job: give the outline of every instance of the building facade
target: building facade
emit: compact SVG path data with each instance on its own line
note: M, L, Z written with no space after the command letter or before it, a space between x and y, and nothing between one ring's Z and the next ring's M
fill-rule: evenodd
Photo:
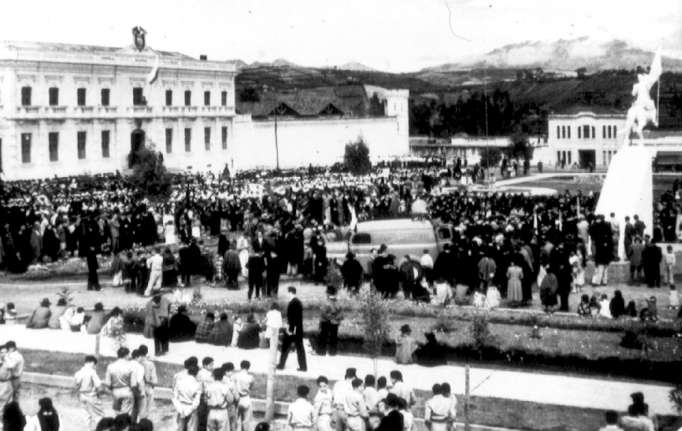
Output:
M329 166L343 161L346 144L362 139L368 145L370 158L374 161L389 160L409 154L409 91L355 84L330 87L321 87L262 94L257 102L238 101L238 112L242 113L235 122L234 169L273 168L277 166L284 169L310 166Z
M372 158L379 160L409 153L408 90L388 90L377 87L360 89L366 105L369 90L381 99L384 113L363 117L332 104L316 105L322 102L315 97L303 104L310 108L319 107L314 116L281 118L279 122L270 115L253 118L248 111L238 116L235 107L235 65L229 62L209 61L203 56L198 60L179 53L152 50L136 35L134 46L121 48L34 42L0 42L0 175L7 180L14 180L127 171L130 167L129 155L143 146L163 154L165 166L171 170L215 171L256 168L276 167L276 146L280 147L280 167L290 167L331 164L342 160L345 144L360 137L368 144Z
M547 147L544 153L544 163L550 162L557 167L598 168L607 167L623 140L622 130L625 124L625 114L617 111L585 109L579 107L562 113L548 115L548 132Z
M487 151L504 151L508 149L511 144L510 137L506 136L484 137L461 135L457 135L449 139L439 138L413 137L410 140L410 146L411 154L423 157L440 157L449 162L459 159L468 165L481 164ZM546 144L544 137L536 136L528 136L529 145L534 149L533 157L535 158L535 153L539 148L543 148Z
M229 160L229 144L233 133L235 68L231 63L196 60L178 53L160 52L144 47L113 48L59 44L6 42L0 45L0 168L7 180L121 171L128 169L128 154L144 145L163 154L165 163L170 169L185 169L190 166L203 168L207 165L218 165L222 168Z

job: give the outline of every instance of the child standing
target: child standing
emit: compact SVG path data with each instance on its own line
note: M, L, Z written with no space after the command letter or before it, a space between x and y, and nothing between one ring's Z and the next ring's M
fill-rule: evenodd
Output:
M671 283L670 285L669 298L669 308L673 310L679 309L680 305L679 298L675 285Z
M312 429L316 422L316 416L314 406L308 401L309 387L302 385L297 388L298 397L294 402L290 404L288 414L288 423L292 430Z
M583 287L585 283L585 271L582 263L583 261L583 257L581 252L578 248L570 253L569 262L571 266L572 273L573 289L573 293L581 293Z
M666 269L666 281L669 286L674 286L674 278L673 271L676 263L676 259L675 255L673 251L672 245L668 245L664 254L664 258Z

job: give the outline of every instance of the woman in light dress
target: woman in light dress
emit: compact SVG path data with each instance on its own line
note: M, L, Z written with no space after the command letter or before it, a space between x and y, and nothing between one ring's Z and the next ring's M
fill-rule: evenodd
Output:
M517 304L522 302L523 298L522 285L521 281L523 278L523 270L514 259L509 267L506 274L508 281L507 291L508 299L512 304Z
M571 252L569 259L569 263L572 269L573 287L573 293L580 293L585 283L585 270L583 266L583 257L580 249L575 249L577 250Z
M243 277L248 277L248 270L247 265L249 257L249 245L250 247L249 241L242 232L237 239L236 245L239 255L239 259L241 264L242 272Z
M485 308L490 310L493 309L498 308L501 302L501 295L497 287L493 285L489 285L486 294L485 304Z
M125 335L122 309L115 307L111 312L109 318L103 327L100 333L101 350L103 354L114 355L119 348L125 346L126 339Z

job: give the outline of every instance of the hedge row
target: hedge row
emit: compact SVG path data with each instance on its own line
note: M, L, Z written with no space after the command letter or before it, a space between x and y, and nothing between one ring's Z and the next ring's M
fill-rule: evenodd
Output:
M585 318L565 313L553 314L545 314L539 311L529 310L496 309L485 312L489 323L528 326L538 326L553 329L610 332L622 332L630 330L645 330L650 336L669 337L680 333L682 329L678 321L661 320L654 322L642 323L637 319L626 317L618 319L594 318ZM469 322L485 311L470 306L451 305L443 308L434 305L399 299L388 299L391 316L407 319L414 318L434 318L447 325L450 321ZM191 307L191 312L198 314L228 310L234 314L265 314L269 310L272 300L260 300L249 302L225 302L208 304L201 301ZM358 315L360 305L357 299L353 298L340 297L337 302L346 315ZM306 312L316 314L326 304L326 300L306 300L303 305ZM286 309L286 304L281 302L282 309Z

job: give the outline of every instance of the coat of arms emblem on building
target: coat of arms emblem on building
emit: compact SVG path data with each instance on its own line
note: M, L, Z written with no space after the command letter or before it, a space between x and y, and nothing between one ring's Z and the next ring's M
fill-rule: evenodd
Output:
M140 51L144 50L146 43L146 31L140 26L135 26L132 30L134 45L137 50Z

